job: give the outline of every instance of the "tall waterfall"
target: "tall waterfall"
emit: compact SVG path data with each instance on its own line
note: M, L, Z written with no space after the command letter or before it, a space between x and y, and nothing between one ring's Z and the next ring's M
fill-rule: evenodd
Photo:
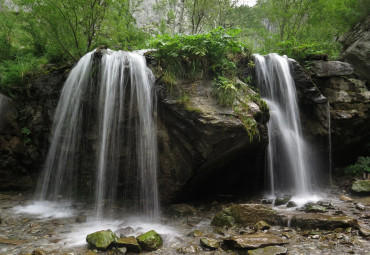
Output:
M259 89L262 97L266 102L270 109L270 119L267 125L268 129L269 143L267 151L267 164L271 193L280 192L291 192L297 195L303 195L311 192L311 187L313 163L310 157L311 153L308 145L303 138L296 91L295 84L290 72L288 59L275 54L270 54L266 56L255 55L256 71Z
M103 216L105 210L114 205L118 197L123 198L125 205L145 214L151 217L157 216L159 209L157 186L157 146L154 114L156 109L156 99L153 90L153 75L146 65L145 58L139 54L120 51L103 50L91 52L85 55L72 70L64 86L55 114L52 130L52 138L43 171L38 184L37 191L38 199L69 199L76 196L83 185L85 189L90 189L90 197L95 203L97 218Z

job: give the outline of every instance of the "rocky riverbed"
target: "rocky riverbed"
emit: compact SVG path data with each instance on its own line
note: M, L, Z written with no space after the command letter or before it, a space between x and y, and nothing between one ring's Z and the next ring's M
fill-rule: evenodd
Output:
M85 240L87 235L96 231L110 229L118 236L137 236L153 229L161 235L164 243L161 249L143 254L190 254L194 253L203 254L368 254L370 247L370 214L369 210L370 202L370 197L351 197L338 191L333 194L328 194L312 203L302 207L298 204L290 203L291 209L286 204L275 207L272 200L259 198L249 199L232 204L214 201L210 204L192 205L183 204L170 206L165 209L162 218L155 223L149 223L138 217L125 217L125 212L120 213L121 217L114 220L104 220L96 221L89 209L85 205L79 204L57 203L33 203L28 194L6 193L0 193L1 210L0 239L0 254L39 254L123 254L127 249L104 251L97 251L89 248Z

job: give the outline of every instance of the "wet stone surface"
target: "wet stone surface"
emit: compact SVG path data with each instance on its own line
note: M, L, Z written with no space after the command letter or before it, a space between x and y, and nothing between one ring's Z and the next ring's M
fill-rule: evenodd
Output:
M137 237L153 228L163 238L163 246L154 251L143 251L142 254L260 254L367 254L370 249L370 216L369 212L370 204L370 198L366 197L358 198L343 194L328 195L324 203L320 202L316 203L328 210L324 213L307 213L296 208L277 207L269 206L288 219L304 215L335 215L341 212L339 216L354 218L358 223L353 226L343 226L332 229L320 229L317 225L313 228L302 229L298 227L288 227L290 220L285 221L284 225L271 224L269 229L255 229L251 226L213 227L210 222L218 211L232 205L220 204L215 205L207 204L192 206L197 213L187 216L162 218L157 224L147 225L139 221L134 224L126 217L108 222L103 221L95 227L90 211L82 205L74 206L70 214L60 215L44 215L42 218L17 210L17 206L25 206L31 204L30 196L11 193L0 193L0 214L1 218L0 231L0 255L22 254L53 254L57 255L74 254L135 254L128 246L114 248L116 253L90 250L86 242L86 235L97 231L110 229L120 235ZM263 243L263 238L259 238L262 243L258 251L251 247L239 249L228 246L226 241L235 236L242 236L249 240L255 237L268 237L280 241L270 249L271 242ZM82 213L88 217L86 222L76 223L76 217ZM338 198L342 195L349 196L353 201L342 201ZM255 204L257 199L252 201L243 201L243 204L251 203ZM66 204L65 209L69 209Z

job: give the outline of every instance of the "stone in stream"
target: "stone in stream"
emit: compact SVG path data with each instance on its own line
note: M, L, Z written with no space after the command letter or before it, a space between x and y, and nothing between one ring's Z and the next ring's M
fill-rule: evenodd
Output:
M294 215L291 220L291 227L298 227L302 229L316 229L316 228L320 229L333 230L340 227L346 228L347 227L352 227L357 225L357 220L354 218L346 216L338 216L322 214L308 213L304 214Z
M162 246L163 242L161 237L158 233L153 230L151 230L137 237L137 239L139 244L143 250L152 251L159 249Z
M194 253L198 253L198 252L202 251L202 248L196 245L192 245L183 247L177 249L177 253L184 254Z
M264 221L258 221L254 226L253 228L255 231L264 230L270 229L271 226L267 223Z
M86 222L87 218L87 217L84 213L80 213L82 214L77 215L75 221L77 223L82 223Z
M188 236L196 237L200 237L204 236L204 232L203 232L200 230L195 230L191 232Z
M123 237L119 239L118 239L116 243L117 247L126 247L128 252L140 253L141 252L141 248L137 240L134 236L130 236L128 237Z
M257 204L238 204L225 208L216 214L213 219L211 223L213 226L224 227L222 226L231 227L237 225L244 227L248 226L253 227L256 222L260 221L264 221L270 224L278 224L283 222L283 217L271 208L263 205Z
M201 238L200 241L201 246L205 247L206 248L214 250L219 248L220 246L220 241L216 239L212 238L204 237L205 238Z
M250 250L248 251L248 255L280 255L285 254L287 253L287 249L286 247L278 246L268 246L268 247L256 249L254 250Z
M289 208L296 207L297 207L297 204L293 201L289 201L286 206Z
M281 196L280 195L278 196L277 197L274 202L274 205L277 206L284 205L286 204L291 200L292 196L287 194L285 194Z
M44 251L40 249L37 249L33 251L32 254L33 255L46 255L48 254Z
M224 244L230 247L230 248L243 249L255 249L265 247L267 246L280 245L288 244L289 242L277 236L271 234L263 233L257 233L259 234L245 235L240 235L232 236L228 238L224 239Z
M325 207L320 205L314 204L308 203L310 204L306 204L305 212L310 213L323 213L327 212L326 208Z
M340 198L341 201L348 202L352 202L353 200L353 199L347 196L343 195L341 195Z
M370 194L370 180L358 180L354 182L353 182L351 187L351 191L355 193L362 194Z
M118 237L110 230L101 230L103 231L98 231L91 234L87 235L86 240L90 247L94 248L98 250L105 251L109 249L112 245L112 244L118 240Z

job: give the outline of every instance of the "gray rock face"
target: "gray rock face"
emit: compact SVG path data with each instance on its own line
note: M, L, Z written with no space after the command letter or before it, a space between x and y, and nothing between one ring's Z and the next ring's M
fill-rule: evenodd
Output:
M343 61L350 63L360 78L370 81L370 26L370 15L356 25L340 38L340 41L343 45L343 51L340 57Z
M330 104L332 140L332 151L336 166L343 166L354 163L359 155L368 155L370 150L368 142L370 139L370 132L367 131L370 129L370 93L367 89L364 82L356 79L345 77L329 77L327 78L316 79L316 83L322 92L328 99Z
M335 76L352 75L354 71L350 64L345 62L335 61L311 61L310 70L313 74L314 76L319 77L330 77Z

